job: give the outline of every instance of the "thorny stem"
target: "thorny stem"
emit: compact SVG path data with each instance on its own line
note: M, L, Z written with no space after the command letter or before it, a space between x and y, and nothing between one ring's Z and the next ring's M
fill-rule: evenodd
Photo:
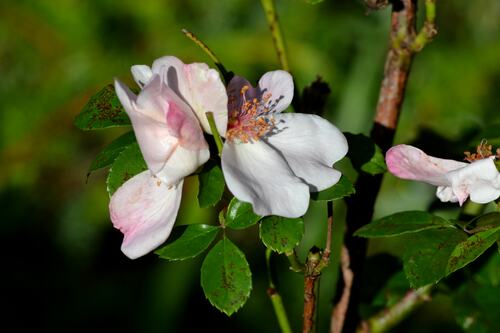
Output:
M327 224L327 236L325 245L325 249L321 252L317 247L313 247L308 254L305 266L304 295L303 333L315 332L316 328L316 322L319 284L322 271L328 264L330 259L333 218L333 204L330 200L327 205L327 211L328 215Z
M218 150L219 156L221 156L223 147L223 143L220 135L216 126L214 117L213 112L206 112L206 116L214 139Z
M416 24L417 0L392 0L390 39L390 48L387 54L384 72L371 137L384 153L389 149L392 144L401 109L413 57L436 33L434 25L435 13L435 0L426 0L426 7L427 11L426 22L422 31L417 35ZM367 239L353 237L354 232L371 221L375 202L382 182L382 175L371 176L365 173L360 173L356 185L356 194L347 199L348 208L346 218L347 232L345 241L351 260L351 267L353 274L353 282L348 306L345 318L345 326L343 332L348 333L355 332L357 324L360 320L358 309L360 301L360 287L363 283L361 274L366 255ZM425 43L417 40L417 36L425 36Z
M221 62L212 50L202 41L194 34L186 29L182 29L182 32L205 52L215 64L221 73L223 77L226 84L230 81L233 76L233 72L228 72Z
M430 300L430 295L433 285L428 285L417 289L408 291L406 295L398 302L392 306L383 310L369 319L361 323L357 330L358 333L382 333L391 329L403 320L412 312L422 304Z
M270 299L282 333L290 333L292 332L286 311L283 304L282 299L280 295L277 290L276 286L274 282L273 277L271 262L271 258L272 252L270 249L266 249L266 262L268 273L269 286L267 290L268 295Z

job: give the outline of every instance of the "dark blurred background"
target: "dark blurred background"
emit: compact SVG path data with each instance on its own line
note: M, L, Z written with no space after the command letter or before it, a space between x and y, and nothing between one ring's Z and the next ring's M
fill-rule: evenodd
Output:
M257 228L232 233L232 238L245 252L253 273L253 291L245 307L229 319L210 306L199 285L199 270L203 257L183 262L168 263L151 254L132 262L120 252L121 234L111 226L107 213L106 171L95 172L86 183L87 170L94 156L125 129L83 132L76 129L72 122L90 96L117 77L133 85L129 69L132 64L150 64L161 55L174 55L186 62L210 62L207 56L180 32L183 27L191 30L209 45L229 69L254 81L264 73L279 66L259 1L175 0L122 1L100 0L3 0L0 4L0 190L2 266L1 275L2 331L79 332L99 329L126 332L277 332L278 327L267 295L263 245L259 241ZM439 35L415 58L403 112L396 138L397 142L417 142L439 156L460 158L460 152L472 149L485 127L500 122L500 2L496 0L456 1L437 1ZM359 0L326 0L315 6L303 0L278 0L277 4L289 52L290 63L300 90L319 75L329 83L332 91L325 116L344 131L368 133L376 104L387 46L390 10L369 13ZM377 204L376 215L380 216L405 209L425 209L434 203L434 188L423 184L406 182L387 176ZM438 295L431 304L422 308L396 330L403 332L461 332L453 316L450 298ZM299 330L302 318L302 277L287 270L287 263L278 258L280 287L294 328ZM215 223L216 212L198 208L196 202L197 183L195 178L187 180L178 224ZM313 244L324 244L324 205L313 203L306 219L306 235L299 248L302 257ZM337 279L336 265L331 264L322 278L320 308L320 331L326 332ZM398 256L398 243L392 242L371 242L370 252L374 259L384 252ZM343 226L344 206L336 204L335 253L333 260L337 262ZM457 215L457 209L437 205L436 211L449 216ZM380 276L381 266L375 264L367 275ZM355 177L347 161L341 164L349 176Z

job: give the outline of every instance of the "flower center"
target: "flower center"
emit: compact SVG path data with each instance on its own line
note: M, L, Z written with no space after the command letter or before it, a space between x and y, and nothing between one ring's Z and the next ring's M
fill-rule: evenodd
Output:
M248 100L246 94L250 87L246 85L241 88L239 99L234 96L230 96L229 101L229 109L228 130L226 134L227 139L231 141L238 141L243 143L247 143L251 141L257 141L264 136L273 130L275 126L275 121L273 116L274 108L277 102L273 103L271 99L272 94L264 91L262 95Z
M488 158L492 156L497 157L495 158L500 159L500 148L497 148L495 153L493 153L492 149L492 145L488 145L486 140L483 139L480 144L476 147L476 153L472 153L468 151L464 152L465 156L464 160L471 162L482 159Z

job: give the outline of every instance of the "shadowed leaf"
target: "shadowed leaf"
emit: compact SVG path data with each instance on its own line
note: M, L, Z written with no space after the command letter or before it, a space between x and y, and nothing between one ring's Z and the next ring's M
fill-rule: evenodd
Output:
M110 197L121 185L134 176L147 169L147 167L137 143L132 143L122 151L112 164L107 179L107 187Z
M349 196L355 193L355 188L351 181L345 176L341 176L339 182L331 187L320 192L312 192L310 196L312 200L319 201L330 201L343 198L344 197Z
M297 218L293 219L276 216L270 216L262 219L260 226L260 237L265 246L276 252L281 253L287 252L293 250L295 246L299 243L303 236L304 232L304 224L302 218Z
M256 215L253 211L252 205L248 203L240 201L234 197L230 203L228 207L226 218L226 226L235 229L243 229L253 225L257 223L262 217L258 215Z

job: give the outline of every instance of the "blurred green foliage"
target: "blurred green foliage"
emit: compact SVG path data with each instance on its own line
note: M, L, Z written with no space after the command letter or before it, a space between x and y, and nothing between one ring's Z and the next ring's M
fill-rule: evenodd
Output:
M230 231L232 238L245 253L253 273L253 291L246 306L229 319L210 306L199 286L201 258L175 263L160 260L153 254L131 262L120 251L121 235L108 220L105 172L97 170L86 183L86 173L95 155L108 143L127 130L119 129L88 133L75 129L73 120L91 96L117 76L133 86L129 69L132 64L149 64L161 55L172 54L188 62L209 62L208 58L180 32L186 27L207 43L229 69L254 81L266 71L278 68L278 63L260 4L256 1L177 0L124 1L98 0L4 0L0 4L0 203L2 215L0 234L4 260L2 279L5 326L15 325L17 332L29 327L41 331L86 331L97 328L126 332L194 331L201 323L205 331L244 332L276 332L278 327L265 292L267 286L263 246L259 240L256 226L244 231ZM475 138L485 126L500 123L500 24L500 3L496 0L438 1L438 37L415 58L403 112L396 138L397 142L414 142L431 154L459 158L464 150L473 150ZM389 11L367 12L360 1L326 0L314 6L302 0L277 0L278 8L289 52L290 63L299 87L303 88L319 75L331 85L326 116L344 131L356 133L369 131L376 103L387 43ZM436 204L432 188L423 184L406 182L387 175L376 208L377 217L402 210L431 208L437 213L452 217L458 209ZM404 332L452 332L461 330L454 320L449 296L439 296L433 303L421 309L401 326ZM302 305L302 277L286 270L288 262L278 258L279 285L294 328L300 328ZM215 223L216 212L196 206L197 178L187 179L178 224ZM306 233L298 251L302 257L313 244L324 244L325 203L312 201L310 211L304 220ZM334 265L330 265L323 276L319 315L320 331L326 331L337 275ZM343 203L335 203L334 263L338 259L344 210ZM370 242L370 251L374 259L382 252L397 254L399 245L396 241ZM382 273L380 264L368 273L367 295Z

